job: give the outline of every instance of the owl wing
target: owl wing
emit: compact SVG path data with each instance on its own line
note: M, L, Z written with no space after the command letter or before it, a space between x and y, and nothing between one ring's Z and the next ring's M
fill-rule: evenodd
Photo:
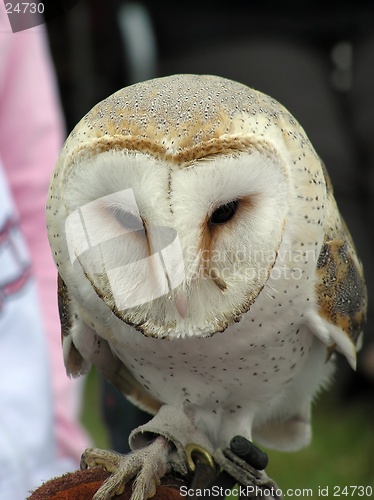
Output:
M311 330L327 347L327 361L336 349L340 351L346 356L352 367L355 367L358 341L365 323L367 302L367 295L362 266L359 260L350 234L338 210L333 194L331 182L326 171L324 171L327 190L325 231L324 240L316 266L316 288L318 311L313 311L308 318L308 325ZM282 450L289 451L296 450L308 444L311 438L311 404L309 400L298 407L292 408L291 419L271 421L260 427L254 428L254 437L263 445ZM287 410L290 411L290 402L286 399L288 406Z
M355 247L348 229L338 210L333 194L331 182L325 169L325 176L327 191L325 234L324 242L318 259L316 272L317 276L316 290L320 317L324 320L325 330L321 329L317 334L328 346L328 359L335 349L341 351L347 358L351 365L355 367L356 351L359 345L358 341L366 320L367 294L362 265L357 255Z
M122 362L112 351L107 341L98 335L86 325L81 316L79 306L62 279L58 274L58 305L61 324L61 334L65 367L69 376L77 377L87 372L93 363L103 376L131 401L145 411L155 415L162 404L150 396Z

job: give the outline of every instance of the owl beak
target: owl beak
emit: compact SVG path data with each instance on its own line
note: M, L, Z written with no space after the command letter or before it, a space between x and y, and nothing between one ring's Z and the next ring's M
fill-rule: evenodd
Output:
M188 300L186 294L182 292L179 292L176 296L175 298L175 302L176 308L181 318L185 318L187 314L188 306Z

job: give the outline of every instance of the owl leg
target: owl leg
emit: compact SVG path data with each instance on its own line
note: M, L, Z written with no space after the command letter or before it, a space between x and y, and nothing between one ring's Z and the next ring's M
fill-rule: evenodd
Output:
M112 474L103 484L94 496L92 500L108 500L122 492L127 482L134 478L133 489L131 500L145 500L155 495L157 486L167 471L168 467L168 455L170 450L168 441L162 436L158 436L151 444L145 447L134 451L126 455L123 455L116 452L92 448L86 449L82 456L81 463L81 468L84 469L98 465L103 466Z
M254 437L264 446L284 451L296 451L303 447L307 446L310 442L312 433L311 426L311 405L309 402L304 405L288 419L277 421L277 420L269 422L259 428L254 429Z

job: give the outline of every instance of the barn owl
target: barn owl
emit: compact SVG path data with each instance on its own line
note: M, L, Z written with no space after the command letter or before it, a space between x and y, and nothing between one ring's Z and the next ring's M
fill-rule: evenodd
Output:
M86 372L92 363L131 400L154 415L167 404L185 413L216 448L226 445L237 433L274 449L295 450L308 444L311 438L310 407L314 394L328 383L333 372L334 351L340 351L355 368L356 348L365 318L366 294L362 268L348 230L338 210L327 171L298 122L274 99L238 83L215 76L177 75L147 81L122 89L95 106L74 128L63 147L50 184L47 212L49 240L58 270L58 288L64 361L69 375L76 376ZM146 449L135 452L131 460L114 461L122 471L123 481L139 471L133 499L145 499L154 493L154 485L166 469L168 453L167 441L160 437ZM104 463L99 450L87 450L86 464ZM118 489L118 481L103 493L94 498L109 498ZM158 466L142 467L148 460ZM138 452L140 465L133 466Z

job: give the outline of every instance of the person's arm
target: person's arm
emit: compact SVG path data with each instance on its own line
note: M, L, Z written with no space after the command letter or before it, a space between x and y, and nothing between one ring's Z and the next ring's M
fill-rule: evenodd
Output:
M36 281L48 343L52 372L52 379L57 438L59 454L63 456L71 456L77 464L81 453L88 443L88 439L79 425L77 417L81 398L80 382L68 379L63 363L57 304L57 273L46 236L45 207L50 176L63 141L64 130L53 70L49 54L46 35L42 26L15 34L11 33L8 26L0 31L0 150L7 176L19 215L22 231L25 237L31 256L32 266ZM8 23L6 17L1 16L1 24Z

